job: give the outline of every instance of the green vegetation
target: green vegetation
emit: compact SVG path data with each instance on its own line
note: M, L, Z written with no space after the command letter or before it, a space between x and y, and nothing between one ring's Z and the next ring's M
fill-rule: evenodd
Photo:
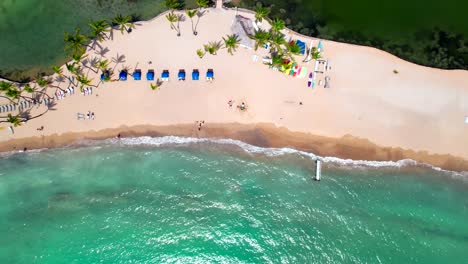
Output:
M202 49L198 49L196 52L199 57L202 58L204 58L202 57L206 54L205 53Z
M134 30L135 26L132 22L133 21L133 17L129 15L127 16L123 16L120 14L118 14L112 21L112 25L118 28L123 35L124 31L125 31L128 33L130 33L133 28Z
M216 55L218 50L222 47L222 46L221 42L218 42L214 41L209 43L205 45L204 46L205 51L212 55Z
M234 34L230 35L226 35L228 36L225 38L223 36L224 44L224 45L227 49L229 54L233 55L233 52L238 48L240 40L238 36Z
M370 0L358 0L354 1L342 0L298 0L294 1L278 0L241 0L237 6L257 10L256 19L260 21L268 16L282 19L285 23L286 27L305 35L355 44L371 46L387 51L401 58L420 64L433 67L449 69L468 69L468 24L466 19L467 1L449 0L443 2L419 0L408 1L404 0L395 0L390 2ZM265 11L267 6L271 12Z
M171 28L171 29L176 30L177 34L177 36L181 36L179 25L180 17L177 15L172 11L166 15L166 19L169 21ZM174 24L177 23L177 26Z

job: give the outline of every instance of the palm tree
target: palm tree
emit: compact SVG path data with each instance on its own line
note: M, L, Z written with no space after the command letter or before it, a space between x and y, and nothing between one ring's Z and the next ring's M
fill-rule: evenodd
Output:
M312 52L312 58L316 60L321 58L321 55L317 48L318 47L312 47L311 54Z
M10 114L9 113L6 121L12 124L14 127L21 126L21 121L18 114L14 116Z
M7 91L13 87L13 83L11 82L4 81L0 81L0 91Z
M157 83L154 84L150 83L150 86L152 90L157 90L159 88L159 84Z
M28 84L26 84L23 89L25 91L32 94L33 92L34 94L34 89Z
M177 27L173 24L179 22L179 17L172 12L168 14L167 13L166 17L169 22L170 22L171 28L172 29L176 30L177 34L177 36L181 36L180 31L178 25Z
M36 81L39 86L41 87L45 87L51 84L51 80L47 78L42 77L44 76L39 76Z
M53 72L60 76L63 76L63 69L59 66L53 66L52 68Z
M197 14L197 10L187 10L189 9L185 10L185 11L187 15L190 19L191 20L192 30L194 35L197 35L196 29L194 27L193 21L193 17Z
M265 20L270 12L270 10L269 9L261 6L259 6L255 11L255 22L262 22L264 18Z
M237 47L238 48L240 40L236 34L231 34L233 35L227 35L227 38L223 38L225 45L225 46L228 50L228 54L229 52L232 56L233 55L233 51L236 51Z
M67 70L71 73L76 75L78 73L79 69L76 65L75 63L70 64L66 63L65 65L66 65Z
M10 89L5 92L5 95L13 100L18 100L20 97L21 91L14 86L13 85Z
M73 53L72 58L75 63L78 63L85 59L88 56L84 54L74 54Z
M73 54L81 54L85 52L85 47L88 40L88 38L80 33L80 28L76 28L75 33L74 35L71 34L67 32L65 32L65 36L64 40L66 43L65 49L72 53Z
M277 33L284 29L285 27L285 22L282 20L278 18L276 18L276 19L272 21L271 26L272 26L272 30Z
M109 65L109 61L107 60L102 60L98 62L97 67L99 69L103 70L103 71L107 69Z
M287 51L292 54L297 55L301 54L301 49L297 43L293 42L289 43L286 47L287 47Z
M135 26L132 22L132 17L130 16L123 16L120 14L118 14L112 21L112 23L113 25L118 27L118 28L123 35L124 31L127 31L127 33L131 32L131 29L136 27Z
M198 49L196 52L199 57L202 58L205 54L205 53L202 49Z
M287 44L283 34L279 32L274 32L276 33L271 32L269 35L269 40L274 48L277 52L282 52L282 46Z
M283 64L283 60L282 56L278 55L280 54L276 54L272 56L272 66L281 66Z
M173 10L182 8L182 4L180 0L166 0L165 2L165 6L169 9Z
M204 50L212 55L216 55L218 50L221 48L221 43L219 42L210 42L206 45L204 45Z
M208 6L208 5L210 1L208 0L196 0L196 3L200 10L203 8L209 7Z
M107 36L107 34L105 34L111 30L108 29L109 25L108 22L105 20L99 20L97 21L92 21L88 23L88 24L92 31L91 32L91 37L95 38L98 40L96 41L102 42Z
M86 76L82 75L77 75L77 81L81 84L80 86L80 90L82 91L84 86L86 85L90 85L92 80L88 79Z
M254 35L249 37L255 41L255 50L257 50L259 46L263 46L267 42L269 38L269 34L267 31L260 29L258 30L256 30Z

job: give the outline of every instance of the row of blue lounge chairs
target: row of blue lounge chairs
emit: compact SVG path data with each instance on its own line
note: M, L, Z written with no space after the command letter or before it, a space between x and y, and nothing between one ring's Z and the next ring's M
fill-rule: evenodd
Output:
M154 70L149 70L146 74L146 78L148 81L152 81L155 79L155 75ZM141 80L142 76L142 74L141 70L135 70L132 75L134 80ZM119 80L124 81L128 80L127 79L128 73L126 70L122 70L119 74ZM170 75L168 70L163 70L161 74L161 79L164 81L168 81ZM199 80L200 76L199 70L195 68L192 72L192 80ZM208 69L206 73L206 79L209 80L213 80L214 78L214 72L212 69ZM178 80L185 80L186 78L186 74L185 70L181 69L178 73ZM105 80L106 76L105 73L101 73L101 80Z

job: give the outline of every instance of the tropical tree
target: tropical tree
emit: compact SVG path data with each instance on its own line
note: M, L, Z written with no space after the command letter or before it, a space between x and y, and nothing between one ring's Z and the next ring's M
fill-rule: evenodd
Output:
M196 3L200 10L203 8L209 7L208 6L210 1L208 0L196 0Z
M107 36L106 32L110 32L109 28L108 30L109 24L106 20L99 20L97 21L92 21L88 23L88 24L91 29L91 36L92 38L96 38L99 42L102 42Z
M26 84L23 89L25 91L32 94L33 92L34 94L34 89L28 84Z
M5 92L5 95L13 100L18 100L20 98L21 92L17 87L13 86Z
M267 8L260 6L255 10L255 22L262 22L264 18L265 20L271 11Z
M39 76L36 81L39 86L41 87L45 87L51 84L51 80L47 78L42 77L44 76Z
M171 28L172 29L176 30L177 34L177 36L181 36L178 24L175 27L174 23L178 23L179 21L179 16L175 15L174 12L172 12L168 14L167 13L166 17L169 22L170 22Z
M59 66L53 66L52 68L53 72L60 76L63 76L63 69Z
M196 10L190 10L186 9L185 11L187 15L190 19L191 20L192 30L194 35L197 35L196 28L194 27L193 18L196 14L197 16L198 11Z
M210 42L206 45L204 45L204 50L212 55L216 55L218 50L221 48L221 42Z
M88 55L82 54L74 54L73 53L72 58L75 63L78 63L84 60L87 56Z
M166 0L165 2L165 6L169 9L173 10L180 9L182 8L182 4L180 0Z
M72 54L81 54L85 52L85 47L88 40L88 38L80 33L80 28L76 28L74 33L73 35L67 32L65 32L65 36L64 40L66 43L65 50L66 50Z
M78 74L79 70L79 66L78 66L74 63L68 64L70 63L66 63L65 65L67 69L70 73L75 74L75 75Z
M233 55L233 51L236 51L237 47L238 48L240 40L238 36L235 34L231 34L233 35L227 35L227 37L225 38L223 37L224 42L224 46L228 49L228 54L229 52L232 56Z
M135 28L135 26L132 22L132 16L123 16L120 14L119 14L112 20L112 24L118 28L123 35L124 31L130 32L132 28Z
M81 84L80 86L80 90L82 91L84 86L86 85L90 85L92 80L88 79L86 76L82 75L77 75L76 77L77 81Z
M272 31L277 33L284 29L285 27L285 22L282 20L278 18L277 18L271 22L272 30Z
M19 116L20 115L15 115L13 116L12 114L8 114L7 119L6 121L12 124L14 127L21 126L21 120Z
M152 90L157 90L159 88L159 84L158 83L152 84L154 83L150 83L150 86Z
M205 54L205 53L202 49L198 49L196 52L199 57L202 58Z
M13 83L11 82L4 81L0 81L0 91L7 91L13 87Z
M293 42L289 43L286 47L287 47L287 51L291 54L297 55L301 54L301 49L297 43Z
M269 34L269 40L271 44L273 49L277 52L282 52L283 50L283 46L287 44L286 39L285 41L284 36L282 33L278 32L274 33L273 32Z
M269 39L269 34L267 31L261 29L257 30L256 30L254 35L249 37L255 41L255 50L257 50L259 46L263 46Z
M312 52L312 58L316 60L321 58L321 55L317 48L318 47L312 47L311 54Z
M278 54L276 54L272 56L272 66L280 66L282 65L284 60L282 56Z
M103 71L107 69L109 65L109 61L107 60L100 60L97 65L97 68L103 70Z

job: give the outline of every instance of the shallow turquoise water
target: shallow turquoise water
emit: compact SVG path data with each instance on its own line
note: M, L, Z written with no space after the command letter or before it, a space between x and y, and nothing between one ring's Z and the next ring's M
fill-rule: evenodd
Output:
M206 143L154 146L132 146L107 143L103 145L11 155L0 160L0 263L151 263L373 263L468 263L468 185L465 179L425 169L373 168L350 168L329 164L324 167L321 183L311 180L314 171L312 162L308 158L294 154L270 157L262 154L250 154L236 146Z

